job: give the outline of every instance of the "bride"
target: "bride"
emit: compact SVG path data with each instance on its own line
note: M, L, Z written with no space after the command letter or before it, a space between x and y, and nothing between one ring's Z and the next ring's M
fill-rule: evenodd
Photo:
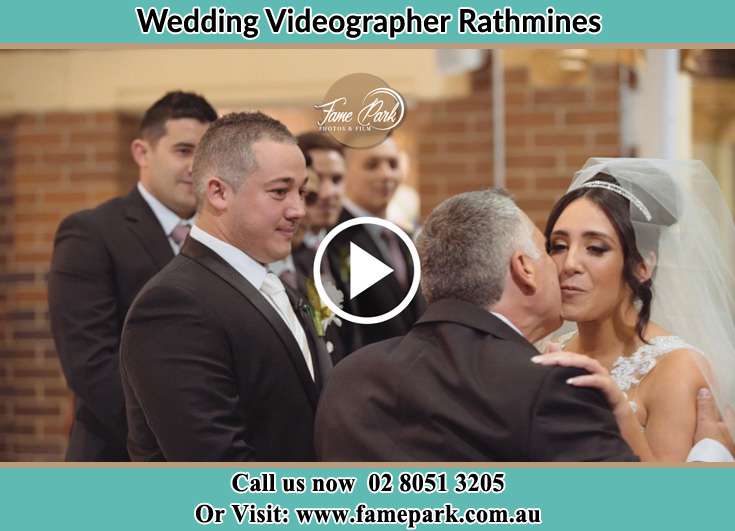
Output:
M590 159L574 180L567 193L554 205L546 226L547 249L557 265L562 296L563 318L577 324L570 333L562 335L546 354L535 358L536 363L575 366L589 370L590 374L570 379L569 385L599 387L610 403L624 438L643 461L684 461L694 442L697 389L709 386L722 412L735 401L735 226L714 178L701 162L634 159ZM731 434L735 429L735 422L728 425Z

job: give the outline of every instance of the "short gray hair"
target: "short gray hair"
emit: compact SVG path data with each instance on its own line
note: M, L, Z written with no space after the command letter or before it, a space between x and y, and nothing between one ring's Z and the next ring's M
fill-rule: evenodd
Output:
M196 148L192 168L192 177L198 205L202 205L207 179L212 176L216 176L226 182L237 191L245 177L257 169L257 162L251 146L259 140L267 139L283 143L296 144L296 139L283 123L260 112L246 113L231 113L221 117L212 123L203 136Z
M512 253L519 250L536 261L542 255L533 240L533 225L504 190L485 190L459 194L444 201L431 212L417 239L422 271L422 290L429 303L442 299L451 298L463 300L482 307L490 306L499 301L505 288L505 281Z

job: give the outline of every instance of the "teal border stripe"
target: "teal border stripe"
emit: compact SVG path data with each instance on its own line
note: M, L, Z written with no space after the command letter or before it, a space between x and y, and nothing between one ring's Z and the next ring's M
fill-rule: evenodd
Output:
M503 493L453 493L455 473L473 471L471 464L466 468L424 468L398 467L369 469L223 468L5 468L0 473L0 489L2 493L2 528L10 530L73 529L81 531L105 529L109 531L138 529L173 530L202 529L194 520L194 508L204 501L218 507L228 507L232 503L278 504L292 513L295 507L352 508L363 502L373 508L441 507L448 502L459 508L535 507L541 510L543 530L572 530L619 531L623 529L726 529L732 519L732 486L735 482L735 468L576 468L503 468L500 464L496 467L474 469L478 472L505 472ZM245 470L253 477L266 472L276 473L276 486L282 477L304 477L308 486L313 476L356 477L356 486L352 494L284 493L235 493L230 487L231 476ZM398 492L399 474L407 471L447 473L449 493L402 494ZM393 474L394 493L370 493L367 488L368 475L375 472ZM230 510L222 525L206 527L220 529L253 528L249 525L238 526ZM307 527L323 529L356 527L313 524ZM271 529L297 527L294 516L287 526L266 526ZM398 524L376 526L381 529L406 529Z
M0 44L235 44L242 45L265 44L295 45L304 44L456 44L479 45L532 43L537 44L698 44L735 42L735 1L701 0L697 2L674 2L619 0L615 2L596 2L575 0L541 1L536 0L497 2L490 1L400 2L382 0L337 3L318 0L311 2L280 2L246 1L196 2L186 1L154 2L123 0L104 2L88 0L44 1L31 2L5 1L0 19ZM401 13L410 5L418 14L447 13L454 15L446 35L403 34L391 41L385 35L366 34L356 40L347 39L344 35L289 35L284 32L273 34L265 20L262 9L267 6L276 10L282 7L293 7L297 14L307 5L317 12L328 14L368 13L379 14ZM457 11L459 7L471 7L483 14L507 6L517 13L544 13L549 5L559 13L599 13L602 17L602 32L597 35L540 35L458 34ZM228 12L242 15L252 13L260 15L258 39L245 40L238 34L211 35L141 34L134 8L162 8L168 5L172 12L186 15L197 5L205 13L213 6L224 7Z

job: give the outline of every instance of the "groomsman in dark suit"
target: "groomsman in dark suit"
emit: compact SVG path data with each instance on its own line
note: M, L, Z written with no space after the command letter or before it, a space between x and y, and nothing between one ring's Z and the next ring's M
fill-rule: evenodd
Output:
M301 291L312 303L323 304L318 299L314 285L313 265L317 249L329 230L335 226L341 211L344 192L345 165L342 145L323 133L314 131L301 134L297 138L298 144L306 159L312 173L305 199L304 233L299 244L295 245L290 258ZM329 325L324 332L324 338L331 356L335 363L352 351L354 328L351 323L340 320ZM331 283L336 286L336 279L339 273L337 257L333 254L327 253L320 267L322 281Z
M293 137L283 124L261 113L238 113L224 116L211 125L196 150L192 174L198 201L196 221L180 253L143 288L130 309L121 338L121 368L129 425L128 447L134 460L258 460L277 461L314 459L313 422L319 394L332 363L314 329L314 320L306 305L265 266L290 254L292 239L304 214L305 160Z
M52 332L65 376L75 398L75 409L66 460L77 461L129 460L126 445L127 433L123 393L120 381L118 352L120 335L126 313L139 289L178 252L195 210L195 203L191 175L193 152L207 127L217 116L211 105L202 97L192 93L170 92L153 104L144 114L138 137L131 144L132 155L139 168L139 181L129 194L106 202L93 209L75 213L62 221L56 235L49 279L49 304Z
M579 369L536 365L530 359L539 354L532 344L560 326L561 298L555 265L545 250L543 235L506 195L491 190L461 194L445 201L429 215L417 243L422 264L422 287L430 307L405 336L374 343L348 356L335 368L322 395L315 426L315 443L320 459L338 461L629 461L636 459L620 433L603 394L595 389L570 386L567 379L586 373Z
M370 254L388 264L395 271L351 300L346 295L348 312L362 316L374 316L388 312L400 303L407 293L413 279L413 264L408 250L396 235L390 231L374 225L358 225L341 233L335 240L331 252L340 266L339 288L345 294L349 294L349 267L347 260L351 241ZM385 218L388 205L402 179L399 151L393 139L389 137L379 145L366 149L347 148L344 153L347 167L346 182L346 196L343 201L344 206L337 223L365 216ZM354 348L406 333L421 314L425 306L425 299L418 293L406 309L394 318L379 324L359 326Z

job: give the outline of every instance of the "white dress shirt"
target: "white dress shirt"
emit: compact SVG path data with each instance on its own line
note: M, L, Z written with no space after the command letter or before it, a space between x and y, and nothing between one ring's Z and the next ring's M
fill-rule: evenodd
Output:
M293 257L290 253L287 257L281 260L268 264L267 270L268 270L280 277L282 273L287 272L296 272L296 268L293 259Z
M306 231L303 237L303 243L308 249L316 250L321 242L323 241L327 233L326 229L322 229L317 233Z
M143 186L141 182L137 182L137 186L138 190L145 201L151 209L164 231L170 244L174 254L178 254L180 250L180 246L174 241L171 235L174 229L181 223L191 225L193 221L193 217L186 220L179 218L179 216L162 203Z
M523 333L511 322L508 318L501 314L496 312L489 312L493 315L502 321L515 331L520 335L523 337L525 337Z
M241 276L258 290L277 312L294 336L301 350L308 368L313 379L314 375L313 364L307 338L304 330L294 313L293 318L289 320L288 315L284 315L284 310L278 306L277 302L263 293L262 286L268 271L265 267L238 248L206 232L194 224L191 229L189 236L211 249L237 271Z

